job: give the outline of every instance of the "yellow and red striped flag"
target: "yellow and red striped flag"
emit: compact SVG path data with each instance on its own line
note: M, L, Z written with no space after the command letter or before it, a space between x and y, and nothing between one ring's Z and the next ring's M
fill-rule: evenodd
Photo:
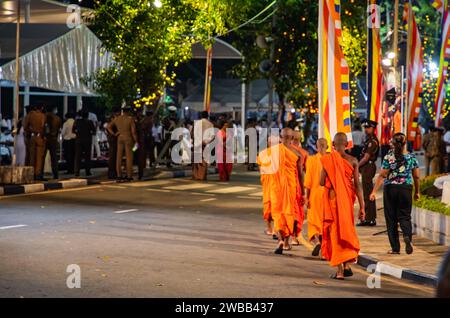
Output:
M439 77L437 83L437 88L435 106L435 111L436 117L435 124L437 127L441 125L441 123L444 111L450 106L446 101L446 96L449 83L449 78L450 50L450 10L446 1L444 4L441 39L440 61L439 64Z
M446 0L430 0L431 5L442 14L444 13L444 1Z
M423 58L423 49L419 31L414 14L414 12L409 10L410 6L410 3L405 3L404 22L409 25L407 29L408 35L408 45L407 49L408 51L407 55L409 59L407 63L408 67L407 74L408 82L407 93L408 99L407 109L409 112L409 116L407 130L407 136L409 141L415 141L417 133L419 115L422 103L422 94L423 72L424 65Z
M341 132L345 133L349 141L349 147L352 147L349 87L349 68L341 47L342 35L340 13L340 0L319 0L319 6L318 45L319 49L318 70L319 106L319 137L327 139L330 146L336 133Z
M380 37L379 13L377 10L380 0L369 0L368 12L370 20L368 26L367 59L368 63L367 68L367 118L376 122L380 123L380 116L383 99L384 90L383 83L383 75L381 63L382 61L382 50ZM378 126L381 130L381 125Z

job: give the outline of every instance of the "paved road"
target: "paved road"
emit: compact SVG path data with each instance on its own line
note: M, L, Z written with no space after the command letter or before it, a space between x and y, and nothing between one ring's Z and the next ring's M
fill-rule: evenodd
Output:
M356 266L355 276L344 283L327 278L334 271L327 264L310 257L310 251L303 245L281 256L273 255L275 242L264 235L261 211L261 190L257 173L239 172L230 183L222 184L214 177L207 183L195 183L187 179L175 179L109 186L99 186L73 190L65 190L41 194L25 195L0 199L0 297L433 297L433 290L427 287L414 285L383 277L380 289L369 289L366 285L368 273ZM67 267L72 263L81 267L81 289L70 289L66 287Z

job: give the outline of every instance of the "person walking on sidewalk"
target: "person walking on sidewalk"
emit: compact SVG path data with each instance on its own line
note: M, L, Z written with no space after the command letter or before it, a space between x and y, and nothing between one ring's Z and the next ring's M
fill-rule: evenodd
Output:
M420 174L418 161L414 155L406 150L407 138L403 133L398 133L393 136L391 143L394 149L384 157L380 173L372 193L370 195L370 200L374 202L376 199L376 193L384 182L384 188L383 199L387 230L390 243L392 249L388 254L400 254L400 245L398 227L399 223L403 233L404 241L406 246L405 250L407 254L413 253L412 238L412 226L411 219L413 184L414 181L414 200L420 199L419 184Z
M377 126L377 122L370 120L366 120L363 125L367 136L361 155L361 159L359 163L359 169L361 174L362 180L363 192L365 204L365 213L366 217L365 221L361 221L357 226L376 226L376 213L377 211L375 202L368 199L373 189L373 179L375 176L377 168L376 163L379 153L380 148L378 139L375 135L375 130Z

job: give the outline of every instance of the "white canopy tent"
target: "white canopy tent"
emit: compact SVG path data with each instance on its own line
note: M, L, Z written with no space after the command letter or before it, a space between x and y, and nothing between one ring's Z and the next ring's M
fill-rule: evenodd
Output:
M110 67L113 62L111 54L107 52L101 52L101 41L85 25L80 25L62 36L43 45L20 57L20 82L34 87L74 94L91 95L95 94L92 88L87 86L82 82L82 78L90 75L94 73L98 70ZM0 67L0 80L14 81L16 65L15 60L13 60Z
M102 43L89 28L84 25L81 25L73 29L66 29L67 32L25 53L20 56L20 80L21 86L30 87L35 87L55 91L60 93L39 93L43 94L57 96L77 96L77 108L81 108L81 96L95 96L95 92L92 87L86 86L82 79L87 77L93 74L100 69L104 69L110 67L113 63L112 55L108 52L104 52L101 48ZM14 59L1 66L0 67L0 83L4 86L12 86L12 82L15 81L15 76L16 64ZM24 24L22 27L24 33L30 32L38 25L28 24ZM23 93L26 101L29 94L37 94L27 90ZM53 25L39 25L45 27L51 28ZM67 109L66 101L66 97L64 108Z

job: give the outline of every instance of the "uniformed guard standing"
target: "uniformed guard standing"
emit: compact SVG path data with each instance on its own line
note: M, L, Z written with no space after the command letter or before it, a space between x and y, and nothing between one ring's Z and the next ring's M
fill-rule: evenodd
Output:
M114 120L114 119L121 115L121 111L120 107L114 107L112 116L110 120L107 125L107 136L109 148L108 153L108 179L117 179L117 171L116 167L117 157L117 135L116 137L117 129L114 127L110 127L113 132L111 135L109 128Z
M29 156L29 164L34 167L34 172L35 180L44 181L43 174L44 159L45 143L44 133L45 131L46 117L43 111L43 105L39 104L24 119L24 130L26 134L29 138L28 150Z
M359 163L359 167L362 178L362 182L365 205L365 212L366 214L365 221L359 223L358 226L376 226L376 202L370 200L370 195L374 187L373 182L377 169L376 165L376 161L379 155L380 145L379 147L379 142L375 134L375 130L377 126L377 122L369 120L366 120L363 124L364 129L367 136L363 146L363 149L361 153L361 158Z
M62 122L59 116L56 115L57 108L54 106L48 106L47 111L46 118L48 130L46 136L46 149L44 153L45 154L47 153L47 149L50 153L52 171L54 180L59 178L58 167L59 160L57 154L57 149L59 144L58 139L59 134L62 126Z
M151 149L153 149L152 145L153 135L152 137L153 119L151 115L143 116L141 110L136 112L136 127L138 138L139 148L137 156L138 156L138 163L139 179L140 181L143 177L146 166L147 158L150 157L150 163L152 163Z
M138 144L135 123L133 118L131 115L131 107L123 107L123 114L117 117L113 120L111 124L108 128L109 133L113 135L117 136L117 154L116 163L117 175L118 179L123 180L122 175L122 161L123 153L125 150L126 158L126 164L127 176L126 181L133 181L133 148L134 144ZM115 134L113 128L118 129Z

